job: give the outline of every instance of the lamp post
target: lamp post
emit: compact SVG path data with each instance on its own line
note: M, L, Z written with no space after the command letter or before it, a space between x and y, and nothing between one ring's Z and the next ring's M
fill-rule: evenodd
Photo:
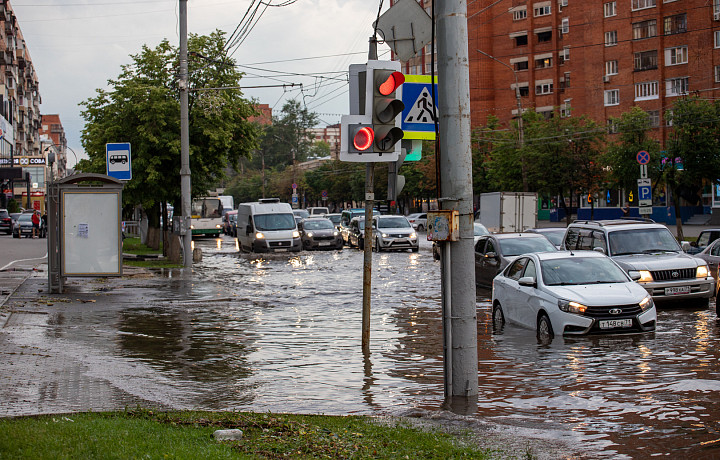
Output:
M521 98L517 75L517 71L509 65L491 55L476 48L476 51L510 69L513 73L515 80L515 91L518 114L518 146L519 144L521 163L521 173L523 185L523 191L528 191L527 173L525 165L524 156L522 150L524 146L523 112L522 107Z

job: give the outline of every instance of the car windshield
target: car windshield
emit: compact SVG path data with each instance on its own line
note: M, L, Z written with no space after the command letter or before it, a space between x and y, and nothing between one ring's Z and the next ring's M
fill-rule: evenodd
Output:
M288 213L286 214L266 214L256 215L253 217L256 229L260 231L289 230L294 230L296 227L295 220L293 214Z
M624 272L614 263L609 259L605 257L580 257L574 256L566 258L540 261L541 271L544 284L549 286L568 285L579 285L609 283L624 283L629 281Z
M479 223L474 223L474 236L480 236L489 234L489 232L485 226Z
M681 248L675 238L669 230L665 228L641 228L609 232L608 236L610 251L610 255L617 256L631 254L645 254L661 252L680 252Z
M326 218L327 218L332 222L335 224L339 224L341 220L341 215L327 215Z
M294 210L293 213L294 215L299 216L303 218L307 217L310 215L308 211L306 210Z
M565 234L565 230L560 230L556 231L547 231L541 232L541 234L549 239L554 245L558 246L560 245Z
M19 216L18 221L21 222L31 222L32 220L32 214L23 214Z
M405 217L390 217L377 220L377 228L410 228L411 226L408 221Z
M499 239L503 256L515 256L526 253L537 252L556 251L556 248L550 241L543 237L519 237L517 238Z
M332 222L326 219L313 219L309 220L304 220L303 225L305 230L317 230L330 229L334 229L334 226Z

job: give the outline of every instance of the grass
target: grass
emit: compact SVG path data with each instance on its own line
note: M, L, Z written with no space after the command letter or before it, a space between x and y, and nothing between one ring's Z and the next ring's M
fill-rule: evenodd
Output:
M380 424L373 419L355 416L340 417L330 416L183 411L157 412L139 408L111 413L83 413L67 415L53 415L0 419L0 458L67 459L82 458L123 459L127 458L202 459L352 458L361 459L404 459L466 458L481 459L489 458L489 452L478 450L441 431L413 428L406 423ZM243 440L218 442L211 435L216 429L240 428L243 432Z
M163 246L161 241L160 243L160 248L156 250L151 248L140 242L140 238L132 237L128 237L123 240L123 252L131 254L140 255L163 254Z

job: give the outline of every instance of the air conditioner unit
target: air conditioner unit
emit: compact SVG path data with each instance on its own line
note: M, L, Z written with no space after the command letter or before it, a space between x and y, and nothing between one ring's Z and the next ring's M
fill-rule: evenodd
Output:
M609 83L610 81L610 76L608 75L604 75L603 78L603 82L605 83Z

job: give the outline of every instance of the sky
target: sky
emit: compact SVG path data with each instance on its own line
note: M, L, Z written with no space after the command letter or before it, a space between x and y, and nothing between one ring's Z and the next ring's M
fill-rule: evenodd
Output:
M179 47L178 0L10 0L39 79L42 114L59 114L68 142L68 166L74 166L75 157L86 158L80 140L84 122L79 104L94 96L98 88L109 89L107 81L118 76L123 65L131 62L130 55L138 53L143 45L153 48L164 39ZM348 113L348 83L316 78L317 73L344 79L350 63L363 63L367 60L368 42L380 3L366 0L269 0L272 6L257 12L254 25L231 55L246 75L241 81L242 86L269 86L295 83L303 86L244 89L245 97L271 106L275 115L287 100L296 99L318 115L321 126L338 123L342 114ZM230 35L242 21L254 0L188 0L188 33L207 35L218 28ZM389 58L389 49L383 44L379 48L380 59ZM383 4L383 13L389 5L388 1Z

